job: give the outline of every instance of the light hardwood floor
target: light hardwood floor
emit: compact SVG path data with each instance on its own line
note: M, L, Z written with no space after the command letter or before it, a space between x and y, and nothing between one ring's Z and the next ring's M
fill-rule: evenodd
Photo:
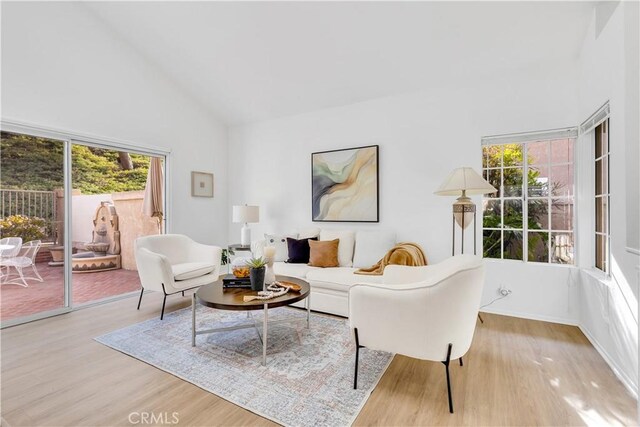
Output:
M448 414L444 369L441 363L427 362L396 356L356 421L356 425L616 425L630 425L636 423L636 403L577 327L485 314L485 324L478 323L473 345L462 368L455 363L451 366L455 415ZM160 294L145 295L141 311L136 311L136 298L127 299L49 319L3 330L1 334L1 395L3 426L114 426L131 425L127 417L133 412L178 413L180 426L235 425L273 425L273 423L158 369L95 342L93 338L109 331L158 315L161 301ZM168 299L167 312L189 306L189 297L172 296Z

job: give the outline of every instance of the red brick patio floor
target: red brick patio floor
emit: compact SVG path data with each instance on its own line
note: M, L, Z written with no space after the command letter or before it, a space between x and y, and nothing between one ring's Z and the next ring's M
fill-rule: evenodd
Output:
M27 280L29 286L25 288L21 286L9 284L0 284L0 320L7 320L64 307L63 267L52 267L45 263L38 263L36 266L44 281ZM91 273L72 273L72 298L74 306L134 291L140 290L140 283L137 271L130 271L122 269ZM28 275L32 275L30 269L24 272Z

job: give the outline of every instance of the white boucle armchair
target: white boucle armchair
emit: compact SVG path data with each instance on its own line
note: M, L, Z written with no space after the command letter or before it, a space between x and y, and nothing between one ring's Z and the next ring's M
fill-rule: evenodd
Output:
M197 288L203 285L215 282L219 276L222 251L220 247L201 244L194 241L187 236L174 234L166 234L164 235L145 236L136 239L134 247L135 258L142 287L137 308L139 309L144 291L147 290L162 291L164 295L160 319L162 320L167 296L173 294L187 290Z
M445 364L450 413L453 413L453 407L449 374L449 361L458 359L462 367L462 358L470 347L475 329L484 281L484 265L481 257L470 255L458 255L434 265L424 267L386 266L384 284L358 284L351 287L349 294L349 323L354 332L356 347L354 381L354 389L357 388L358 358L360 347L396 353L423 360L439 361Z

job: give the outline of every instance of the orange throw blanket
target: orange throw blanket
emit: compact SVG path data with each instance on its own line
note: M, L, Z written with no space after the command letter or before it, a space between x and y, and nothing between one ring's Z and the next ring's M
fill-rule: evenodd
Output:
M385 267L392 264L396 265L417 266L423 266L427 265L426 257L421 247L415 243L406 242L404 243L399 243L390 250L387 253L378 263L371 267L367 268L362 268L354 272L355 274L368 275L382 275Z

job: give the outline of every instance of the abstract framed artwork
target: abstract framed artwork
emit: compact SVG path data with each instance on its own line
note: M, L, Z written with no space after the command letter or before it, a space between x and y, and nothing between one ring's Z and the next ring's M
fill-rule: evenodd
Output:
M191 195L194 197L207 197L211 198L214 197L214 175L211 173L192 171L191 174Z
M379 145L368 146L328 151L312 153L312 222L379 222Z

